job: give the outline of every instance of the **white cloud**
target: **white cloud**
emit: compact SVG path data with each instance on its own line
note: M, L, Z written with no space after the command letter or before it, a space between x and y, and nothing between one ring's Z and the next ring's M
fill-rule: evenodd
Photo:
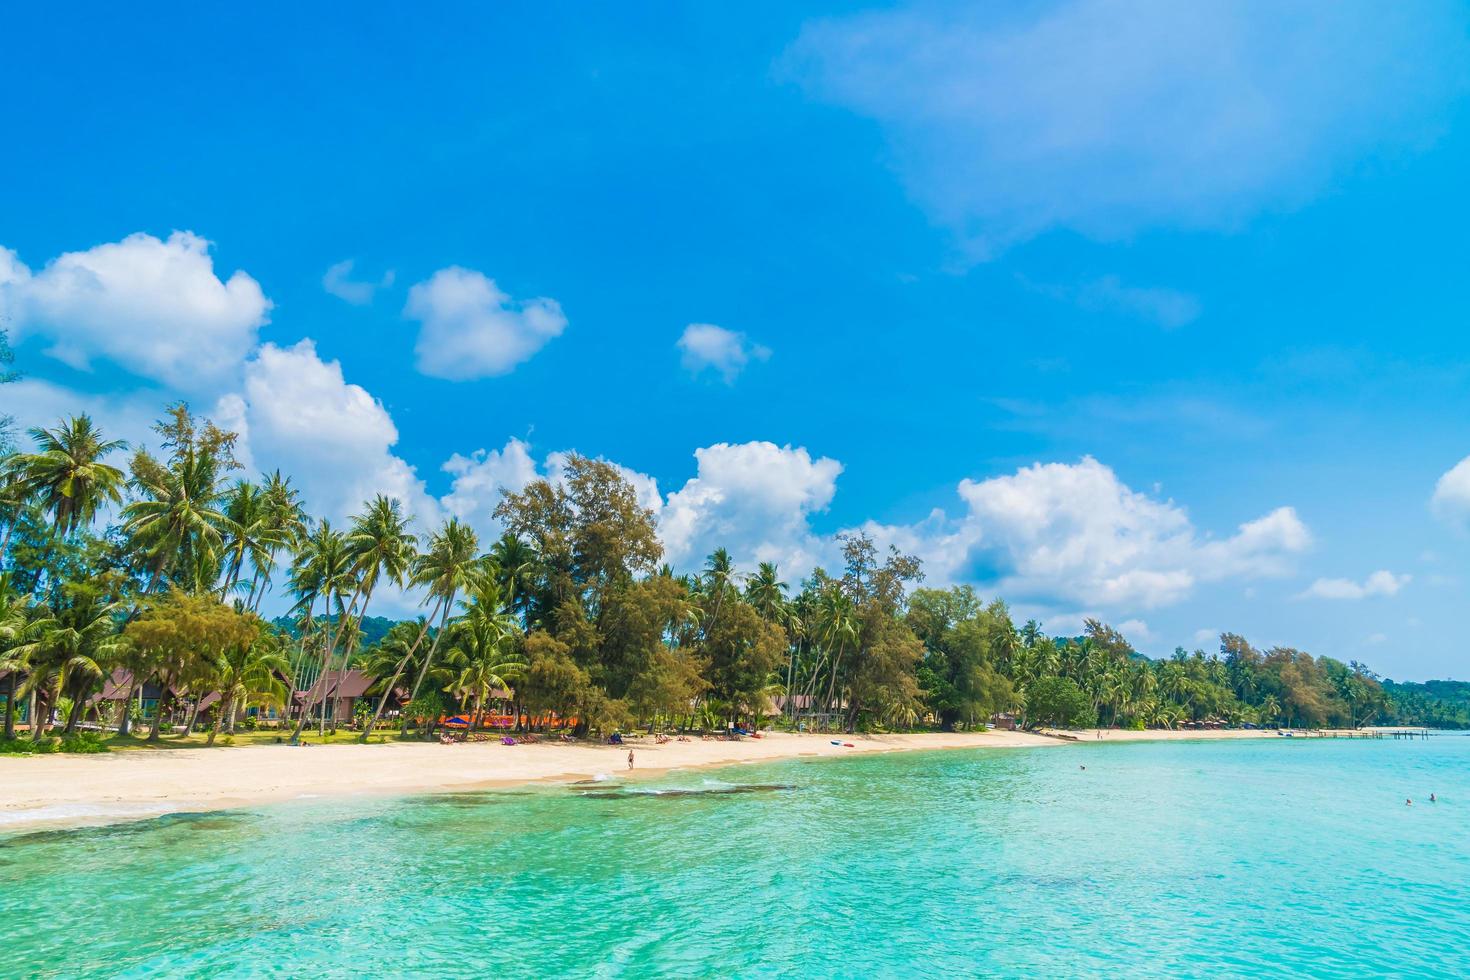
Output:
M1230 0L1046 0L1018 7L937 3L810 22L787 55L786 68L814 95L880 121L910 193L936 219L952 228L981 260L1055 226L1109 240L1157 226L1228 229L1262 210L1294 206L1309 199L1363 158L1426 145L1445 127L1449 106L1466 87L1466 10L1453 2L1382 4L1325 0L1287 4Z
M1445 473L1438 479L1431 501L1431 509L1437 517L1449 523L1463 525L1470 521L1470 457L1466 457Z
M722 443L696 450L697 475L670 494L660 515L660 530L669 561L677 567L695 568L717 547L726 546L743 567L762 561L776 561L786 575L806 575L815 565L828 563L836 554L833 540L815 535L808 524L811 516L826 509L834 496L841 463L827 457L814 459L805 448L782 447L768 442Z
M1143 620L1134 618L1119 623L1115 628L1120 633L1136 648L1138 643L1146 642L1153 639L1153 635L1147 623Z
M33 274L11 251L0 247L0 313L8 314L16 339L32 333L51 341L45 353L77 369L88 370L94 358L106 358L131 371L183 391L200 392L230 381L255 342L258 328L266 322L271 305L256 281L241 270L223 280L216 275L208 241L191 233L175 231L166 241L141 233L84 251L64 253Z
M346 382L339 361L322 361L311 340L303 340L286 349L267 342L246 365L244 391L240 401L221 403L242 434L242 446L257 467L281 468L296 480L311 511L340 522L379 492L398 499L418 518L416 529L426 531L438 522L440 506L426 491L414 468L390 451L398 440L398 431L385 407L362 387Z
M162 414L168 398L162 393L150 391L104 394L82 393L38 378L25 377L3 389L5 399L4 412L13 412L16 417L16 438L18 446L29 449L31 442L26 430L32 427L54 428L66 417L83 413L89 414L106 439L123 439L133 448L157 440L150 427ZM127 455L119 453L108 459L112 465L123 466Z
M718 372L727 384L732 383L751 360L765 361L772 352L762 345L749 343L744 333L733 331L711 324L691 323L685 328L676 345L681 351L683 367L695 375L708 368Z
M483 273L455 266L439 270L429 279L411 287L404 314L422 323L416 345L418 369L425 374L451 380L465 380L506 374L563 332L568 322L556 300L543 297L515 302Z
M1181 506L1130 489L1106 466L1088 456L1075 464L1035 464L1008 476L962 481L957 490L967 509L955 520L938 510L917 525L887 526L870 521L862 528L884 544L892 543L923 558L930 578L940 582L980 581L1015 601L1032 601L1055 606L1077 604L1115 610L1164 606L1185 599L1198 583L1230 578L1278 575L1289 571L1292 557L1309 547L1310 535L1292 508L1284 507L1240 526L1234 535L1221 540L1200 535Z
M518 492L540 476L527 443L512 437L501 450L477 450L468 457L455 453L443 465L442 469L453 477L451 491L442 500L445 509L476 529L487 542L502 533L492 515L504 492Z
M361 280L354 280L350 278L354 265L354 260L349 259L336 263L328 268L322 279L322 284L325 291L353 305L368 305L377 290L391 287L396 276L392 270L387 271L377 282Z
M1358 600L1378 596L1393 596L1412 580L1410 575L1397 575L1385 569L1371 573L1362 583L1342 578L1318 578L1297 598L1316 598L1338 600Z
M1208 628L1202 628L1195 631L1193 635L1193 639L1196 644L1200 644L1217 640L1221 634L1220 630Z

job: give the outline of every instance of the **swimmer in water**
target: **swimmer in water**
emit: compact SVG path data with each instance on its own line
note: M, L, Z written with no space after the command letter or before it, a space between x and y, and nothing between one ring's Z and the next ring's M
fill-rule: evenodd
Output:
M1406 799L1406 806L1412 806L1412 799Z
M1432 804L1433 803L1437 802L1437 798L1435 794L1431 793L1429 800Z
M1079 768L1080 770L1084 770L1085 772L1086 766L1084 765L1080 765Z

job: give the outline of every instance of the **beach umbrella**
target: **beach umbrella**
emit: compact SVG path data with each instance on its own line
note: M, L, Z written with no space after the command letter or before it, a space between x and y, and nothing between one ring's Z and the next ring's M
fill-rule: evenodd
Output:
M470 726L468 720L461 716L454 716L443 722L443 727L458 728L466 728Z

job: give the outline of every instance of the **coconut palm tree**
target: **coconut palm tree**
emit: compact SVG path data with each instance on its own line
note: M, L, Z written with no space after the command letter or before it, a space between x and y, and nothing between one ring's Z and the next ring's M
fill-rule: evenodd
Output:
M36 444L36 452L14 456L8 463L18 474L25 495L35 497L44 511L50 515L54 534L69 536L91 523L104 503L121 503L125 477L121 470L104 462L105 457L127 446L120 440L106 440L87 414L65 419L56 429L33 428L28 432Z
M142 452L134 457L132 482L140 498L123 508L123 529L146 560L150 576L144 593L154 592L161 581L169 581L194 595L212 588L222 563L225 535L239 536L240 531L220 508L222 462L207 452L181 454L166 467Z
M10 740L15 737L15 707L20 675L29 669L29 656L25 649L34 637L34 618L27 604L25 595L15 584L9 572L0 575L0 673L4 673L6 687L3 726L3 737Z
M63 586L61 607L31 624L33 639L12 650L13 655L26 658L30 672L25 687L45 695L48 715L64 695L71 697L72 705L65 729L68 734L74 731L92 691L92 685L107 676L110 657L121 649L123 642L118 634L118 603L107 600L91 586L70 584ZM32 720L32 739L39 740L46 726L46 718L38 717Z
M755 574L746 581L746 599L762 618L770 622L784 626L788 618L787 597L789 586L780 580L777 566L772 562L761 562Z
M299 679L303 677L308 645L315 644L319 652L311 684L303 699L300 717L292 739L297 740L309 721L310 712L326 695L329 679L330 660L340 632L352 618L353 609L343 600L346 595L357 592L352 574L352 556L348 549L346 536L332 528L329 521L324 520L300 542L294 555L290 575L290 589L299 599L293 610L301 615L303 623L301 634L301 664L292 674ZM322 602L322 627L319 636L314 630L316 604ZM325 713L323 709L321 732L325 733Z
M484 565L478 553L479 541L474 531L456 518L449 518L430 538L425 550L416 560L412 576L413 585L428 587L423 603L431 607L415 642L405 653L382 692L377 707L360 737L365 742L379 720L400 676L427 634L436 613L439 618L439 627L417 673L410 700L417 696L445 633L445 625L458 595L475 585L483 574ZM404 732L408 724L405 716Z
M270 514L264 493L252 482L238 479L225 498L223 511L229 522L224 532L221 549L224 566L224 578L219 588L222 602L237 587L247 560L254 569L268 561L275 542L269 518Z
M240 617L246 629L238 640L227 645L220 651L213 665L215 685L221 696L218 713L208 736L207 744L212 745L221 729L226 727L233 734L236 714L240 708L248 708L255 704L284 706L290 693L282 678L288 676L289 662L279 645L255 616L248 615Z
M283 549L290 549L308 533L310 522L301 503L299 491L291 485L290 479L277 470L264 478L261 492L264 502L268 535L265 539L268 547L266 554L251 557L254 570L249 589L248 606L252 612L258 612L261 601L270 587L272 574L276 566L276 555Z
M732 557L725 548L719 547L708 558L701 579L707 594L712 597L711 611L703 630L706 637L716 623L723 598L736 580Z
M339 630L338 645L343 650L336 687L344 680L361 633L361 626L376 586L384 578L394 585L403 586L417 556L417 538L407 530L412 518L405 515L398 500L379 494L363 514L354 519L345 540L350 565L349 572L356 584L356 592L349 607L348 620L352 620L350 609L355 606L357 614L349 629Z
M11 540L15 531L22 521L31 502L31 496L21 468L14 465L0 464L0 524L4 524L4 531L0 535L0 568L5 567Z
M855 641L857 636L857 623L852 601L836 587L825 590L819 601L818 618L818 639L823 649L829 651L836 650L831 659L830 680L824 704L830 707L836 694L842 657L849 642Z
M507 607L514 613L520 613L522 625L526 625L530 609L531 591L539 563L539 556L534 546L507 532L491 548L489 556L495 563L499 574L499 584L506 598Z
M474 708L471 730L478 728L483 714L484 702L492 689L509 689L510 681L519 678L526 664L514 651L517 624L514 616L502 607L499 589L493 580L486 579L478 583L464 616L447 627L450 647L445 656L448 663L458 670L448 689L458 697L473 697Z

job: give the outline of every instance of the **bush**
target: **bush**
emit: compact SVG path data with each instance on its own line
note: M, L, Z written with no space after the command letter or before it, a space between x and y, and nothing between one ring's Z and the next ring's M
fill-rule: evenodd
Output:
M1027 693L1027 710L1029 719L1034 723L1069 728L1091 727L1096 724L1096 712L1085 692L1071 678L1049 677L1036 682Z
M111 751L102 733L98 732L78 732L59 739L59 751L67 753L88 754L104 753Z
M0 738L0 755L11 755L32 754L35 750L29 738L16 738L8 739Z
M42 754L52 754L60 751L61 740L58 736L52 735L43 736L39 741L34 743L35 751Z

